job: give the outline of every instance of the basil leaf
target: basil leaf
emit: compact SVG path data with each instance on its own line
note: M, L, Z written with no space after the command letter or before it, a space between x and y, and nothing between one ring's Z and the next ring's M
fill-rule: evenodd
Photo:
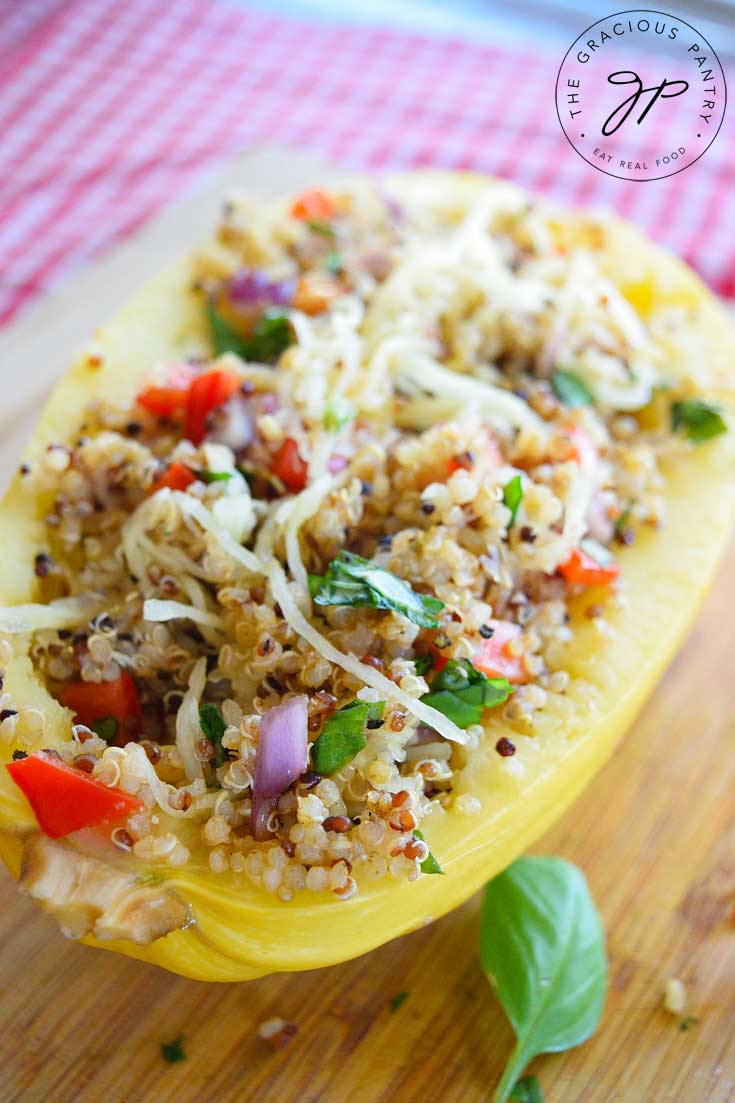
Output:
M355 416L355 410L353 406L349 401L338 395L333 395L328 399L324 409L323 420L324 428L329 431L336 432L353 420Z
M444 875L444 871L430 850L428 855L420 864L421 871L425 874L437 874ZM420 830L414 829L413 833L414 837L425 843L424 837Z
M538 1079L534 1076L527 1076L518 1081L513 1087L508 1098L515 1103L545 1103L544 1097Z
M450 660L431 682L431 691L420 700L444 714L462 729L481 723L484 710L502 703L513 693L513 686L504 678L488 678L474 667L468 659Z
M306 221L307 227L313 232L325 237L332 238L336 238L336 230L329 222L319 219L310 219Z
M331 776L350 762L367 745L365 730L367 723L381 721L385 702L369 703L360 701L356 699L327 718L320 734L311 746L311 756L312 768L321 776Z
M511 516L508 525L509 530L513 526L520 505L523 497L523 493L522 480L520 475L515 475L505 486L503 492L503 502L507 508L511 511Z
M601 1015L607 983L607 965L602 925L582 872L572 864L555 857L523 857L487 884L480 919L480 961L513 1027L518 1041L493 1098L493 1103L503 1103L528 1063L538 1054L562 1051L582 1043L594 1033Z
M684 429L688 438L697 443L702 442L727 431L727 426L718 408L705 402L697 400L684 400L671 403L671 419L673 431Z
M592 393L584 381L574 373L562 370L556 370L551 380L553 390L559 399L567 406L571 408L589 405L594 401Z
M416 674L422 676L433 668L434 662L433 656L430 654L426 654L426 655L415 657L413 661Z
M203 704L199 710L200 725L204 734L216 748L216 755L213 761L214 767L220 767L228 760L227 750L222 746L222 739L227 726L219 709L214 704Z
M220 355L226 352L232 352L244 360L265 363L274 363L280 356L282 352L294 342L293 331L287 314L266 312L259 321L250 338L242 338L220 314L212 302L208 301L205 309L215 353Z
M437 615L445 605L435 597L416 593L408 584L386 569L353 553L342 551L339 556L330 563L319 585L310 582L313 600L319 605L341 605L391 610L400 613L419 626L434 628L438 627Z
M170 1042L162 1043L160 1047L163 1059L169 1063L176 1063L186 1059L186 1054L183 1046L184 1036L180 1034L177 1038Z
M617 519L614 526L614 533L616 537L620 538L627 527L632 513L634 503L632 499L628 499L627 503Z
M229 471L211 471L201 469L203 470L195 470L196 477L207 485L215 482L228 480L232 477L233 473Z
M101 738L106 742L110 743L117 737L119 729L119 723L117 718L113 716L105 716L96 720L92 726L92 730Z
M403 1004L410 994L406 991L400 991L389 1000L389 1008L391 1013L395 1013Z
M332 275L339 276L344 270L344 264L341 254L334 250L331 250L324 259L324 266Z

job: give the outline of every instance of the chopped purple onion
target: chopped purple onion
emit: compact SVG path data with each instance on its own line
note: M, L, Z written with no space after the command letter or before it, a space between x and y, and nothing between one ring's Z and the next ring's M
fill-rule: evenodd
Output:
M229 280L227 289L232 302L241 305L266 305L291 306L296 288L296 280L271 281L266 274L258 270L250 269L242 269Z
M280 795L306 770L308 762L307 699L304 695L298 695L267 711L261 719L253 791L251 829L254 838L261 840L269 836L268 821Z
M255 421L250 400L241 393L235 393L225 404L214 411L210 418L211 426L208 430L208 440L228 446L236 455L244 451L252 442L255 436Z

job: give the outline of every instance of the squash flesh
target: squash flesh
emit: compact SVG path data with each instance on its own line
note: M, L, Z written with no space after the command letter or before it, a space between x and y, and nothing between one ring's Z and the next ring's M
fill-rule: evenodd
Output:
M711 579L731 529L733 452L730 439L719 439L670 463L666 475L667 525L658 533L641 533L634 545L618 555L624 580L623 601L605 605L605 636L583 613L594 597L582 599L572 615L573 640L557 650L553 659L573 676L569 689L535 717L533 734L519 736L493 717L486 726L486 737L458 778L457 791L478 797L483 809L474 817L438 810L421 825L426 838L447 876L423 878L412 884L389 882L362 884L360 894L346 903L304 893L286 906L239 874L213 874L196 853L186 868L159 870L166 883L191 904L197 924L142 948L123 941L103 945L197 979L242 981L271 971L312 968L354 957L453 909L527 847L564 811L612 752L685 635ZM65 439L92 394L127 400L153 361L179 355L188 342L203 339L200 306L188 290L189 277L184 265L157 278L97 336L104 364L98 369L82 358L54 393L25 456L34 463L50 440ZM610 274L623 286L633 255L650 286L650 299L699 306L696 327L702 358L696 377L706 393L725 392L734 342L727 317L689 271L644 242L631 230L620 226L609 255ZM33 600L36 584L32 564L47 504L30 500L17 476L0 508L0 550L3 566L0 593L2 605ZM67 738L68 715L35 679L29 660L19 653L7 669L6 687L19 702L42 708L47 716L47 745ZM22 835L36 825L22 798L3 771L0 780L0 855L17 877ZM523 776L517 779L503 772L493 746L502 733L512 735ZM463 193L481 186L477 178L450 176L445 186ZM408 189L436 175L422 174L404 183Z

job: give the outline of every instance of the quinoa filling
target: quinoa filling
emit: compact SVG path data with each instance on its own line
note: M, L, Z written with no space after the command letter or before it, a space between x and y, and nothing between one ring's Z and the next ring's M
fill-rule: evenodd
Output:
M196 256L193 291L208 331L175 361L155 366L127 406L90 402L74 440L50 444L41 463L22 472L29 492L51 502L35 561L39 604L0 612L0 664L12 655L12 635L31 632L30 657L42 681L71 714L70 739L45 758L135 800L116 817L101 818L123 859L174 866L205 860L214 873L238 873L287 902L304 888L348 900L365 879L412 879L441 871L421 828L447 808L475 816L481 803L456 785L495 712L507 731L495 744L498 769L514 775L515 740L533 734L534 715L570 683L559 657L570 635L568 603L589 590L588 615L603 624L606 605L625 595L615 551L663 522L662 467L668 455L725 429L717 408L668 383L660 335L603 272L604 221L571 221L497 184L471 208L422 190L397 200L374 186L358 186L257 205L242 196L227 204L215 240ZM7 691L0 696L0 734L21 762L45 748L40 710L16 708ZM70 837L90 820L47 829Z

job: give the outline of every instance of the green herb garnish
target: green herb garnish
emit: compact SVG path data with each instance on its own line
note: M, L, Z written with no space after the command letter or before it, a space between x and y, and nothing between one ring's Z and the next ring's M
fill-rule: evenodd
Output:
M678 1029L683 1032L687 1032L691 1027L699 1023L699 1019L694 1016L688 1016L680 1021Z
M557 397L567 406L571 408L589 405L594 401L592 393L584 381L574 373L563 370L556 370L551 380L553 389Z
M434 665L434 660L432 654L426 654L426 655L415 657L413 661L416 674L422 676L432 669Z
M338 277L344 270L344 263L341 254L334 250L331 250L324 259L324 266L329 273Z
M420 864L421 871L425 874L437 874L444 875L444 871L430 850L428 855ZM425 843L424 837L420 830L414 829L413 833L414 837Z
M431 691L420 700L444 714L460 728L464 729L473 724L481 723L483 711L506 701L513 691L513 687L506 678L488 678L474 667L468 659L448 660L446 664L431 682Z
M374 608L396 611L421 627L438 628L437 615L445 605L435 597L416 593L408 584L391 572L360 556L343 550L338 557L331 562L323 576L310 576L308 585L315 604Z
M313 232L325 237L332 238L336 238L336 229L328 222L321 219L310 219L306 221L307 227Z
M509 529L513 526L523 495L522 479L520 475L516 475L506 484L503 490L503 504L510 510L511 514L508 526Z
M106 742L111 743L117 737L119 730L119 722L117 718L113 716L105 716L96 720L92 726L92 730L102 739Z
M215 705L207 703L201 706L199 710L200 725L204 734L216 748L216 755L212 764L217 768L223 765L228 759L227 750L223 747L222 740L227 726L221 712Z
M229 471L212 471L201 469L194 472L197 478L206 484L211 484L220 481L226 481L233 477L233 472Z
M322 776L331 776L350 762L366 745L365 729L369 722L375 723L381 721L385 705L384 702L368 703L356 699L327 718L320 734L311 746L311 760L313 769Z
M408 991L401 991L392 997L389 1002L389 1008L391 1013L395 1013L406 1001L409 995Z
M578 868L561 859L552 857L524 857L514 862L486 886L480 921L480 961L516 1033L516 1046L493 1098L493 1103L505 1103L527 1064L538 1054L562 1051L582 1043L594 1033L601 1015L607 984L607 964L602 925L583 874Z
M324 409L323 420L324 428L329 431L336 432L352 421L355 416L355 409L349 401L338 395L332 395L328 399Z
M538 1079L534 1076L528 1076L518 1080L511 1090L508 1099L514 1103L545 1103L544 1096Z
M727 431L727 425L718 408L702 401L696 400L685 400L671 403L671 420L673 431L684 429L689 439L698 443L702 442Z
M629 499L626 505L615 522L614 529L614 533L617 538L621 537L623 531L627 528L632 512L634 503L632 499Z
M186 1054L183 1047L184 1035L180 1035L171 1042L161 1043L161 1054L164 1060L170 1063L176 1063L186 1059Z
M243 338L233 329L217 310L213 303L208 301L206 305L206 313L213 345L217 356L230 351L245 360L266 363L275 363L283 351L294 342L294 335L288 315L266 311L257 324L250 338Z

